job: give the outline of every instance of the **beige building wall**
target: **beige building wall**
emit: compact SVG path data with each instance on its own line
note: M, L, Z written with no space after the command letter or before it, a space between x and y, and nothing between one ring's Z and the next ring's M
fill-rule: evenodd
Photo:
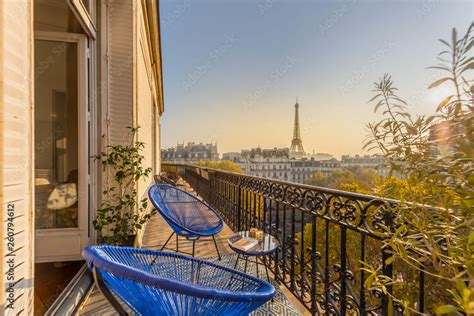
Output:
M159 143L160 136L159 121L163 106L162 102L163 98L162 93L161 74L156 71L158 65L161 70L161 61L158 50L156 50L159 38L155 37L158 26L156 16L157 9L155 1L135 1L134 32L134 82L135 86L134 105L134 112L135 126L140 126L137 140L144 143L144 167L152 169L151 177L144 179L138 183L138 195L145 198L150 184L153 180L153 175L159 173L160 166ZM137 241L140 246L142 230L138 235Z
M0 289L0 313L5 315L32 314L33 308L33 266L34 262L33 213L33 140L33 19L32 2L24 0L0 1L0 133L2 140L0 162L2 173L0 177L0 196L2 206L0 236L1 240Z
M153 172L157 172L159 157L155 156L156 148L156 142L159 137L159 133L158 126L159 118L157 102L158 97L157 92L157 80L154 75L153 68L154 57L151 48L150 36L147 32L149 28L147 24L147 12L146 1L136 1L135 33L134 44L135 50L134 54L136 63L134 74L136 84L135 97L135 117L136 121L135 125L140 127L138 135L138 141L145 143L145 148L143 153L145 157L144 164L145 168L152 168ZM138 190L140 197L145 195L151 179L140 181Z
M149 178L141 180L138 184L138 197L147 197L147 190L153 179L153 175L159 172L160 166L159 141L160 137L159 118L163 111L163 103L161 69L161 58L159 46L158 15L157 2L152 0L111 0L105 8L102 32L108 34L108 42L102 45L107 62L107 69L103 73L102 82L108 83L100 85L106 88L106 102L102 105L107 107L105 124L103 134L105 138L103 145L125 144L130 142L125 127L129 126L140 127L136 140L144 143L145 147L142 153L145 157L143 167L154 169ZM105 175L102 181L107 181Z

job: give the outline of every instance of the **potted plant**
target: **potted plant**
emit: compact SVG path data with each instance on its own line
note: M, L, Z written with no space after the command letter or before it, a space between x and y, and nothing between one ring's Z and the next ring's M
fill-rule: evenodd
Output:
M100 161L104 169L107 179L106 187L103 191L103 199L101 205L96 211L96 216L93 222L94 229L99 232L99 238L97 242L116 245L133 245L137 230L142 228L145 223L150 220L154 212L148 210L148 198L139 199L137 189L137 185L138 181L148 178L153 169L143 167L144 156L141 154L145 146L143 142L136 141L135 138L139 128L126 127L131 131L131 142L127 145L123 145L107 146L105 151L94 157Z

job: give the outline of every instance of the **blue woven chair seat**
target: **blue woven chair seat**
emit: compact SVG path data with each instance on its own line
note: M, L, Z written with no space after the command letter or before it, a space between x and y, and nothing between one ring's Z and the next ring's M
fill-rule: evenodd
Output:
M179 254L125 247L101 246L93 246L83 249L83 256L87 262L90 269L94 267L99 271L108 289L125 303L136 313L142 315L245 315L256 309L274 296L275 290L273 286L267 282L241 272L199 259L193 258Z
M204 202L185 191L167 184L155 184L150 188L148 193L151 201L157 210L176 233L179 235L191 238L203 236L212 236L220 232L223 227L223 221L216 211Z
M224 223L219 214L210 206L196 197L183 190L177 188L167 184L156 184L151 186L148 192L149 198L156 209L173 230L171 235L161 248L162 251L166 246L173 235L176 234L176 250L178 253L178 236L182 236L192 241L192 252L191 254L194 258L195 246L195 242L201 237L212 237L219 259L221 258L217 244L214 236L223 229Z

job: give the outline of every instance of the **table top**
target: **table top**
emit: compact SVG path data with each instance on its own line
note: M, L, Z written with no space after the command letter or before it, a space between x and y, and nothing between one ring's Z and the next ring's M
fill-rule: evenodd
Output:
M231 249L238 253L249 256L264 256L273 253L277 248L280 244L276 238L268 234L264 234L264 239L257 244L253 247L245 251L232 246L235 242L241 238L239 237L250 237L250 231L241 231L236 234L228 239L228 244Z

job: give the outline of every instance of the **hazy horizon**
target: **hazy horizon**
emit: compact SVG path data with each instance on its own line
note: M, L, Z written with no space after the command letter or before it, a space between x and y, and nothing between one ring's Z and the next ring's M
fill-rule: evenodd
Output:
M436 56L443 48L438 39L450 39L453 26L463 35L473 18L473 3L469 1L448 1L424 0L416 1L287 1L265 0L219 1L163 0L160 6L165 108L161 121L161 148L175 146L177 142L217 142L219 153L234 152L259 146L263 148L290 147L293 131L294 107L296 96L300 105L300 121L303 144L306 152L327 152L338 158L343 154L363 154L362 143L366 135L365 124L377 119L372 104L366 103L372 96L373 82L386 73L390 73L403 98L409 102L413 113L425 114L434 112L436 106L446 93L445 89L428 91L427 86L439 77L436 71L425 69L437 63Z

